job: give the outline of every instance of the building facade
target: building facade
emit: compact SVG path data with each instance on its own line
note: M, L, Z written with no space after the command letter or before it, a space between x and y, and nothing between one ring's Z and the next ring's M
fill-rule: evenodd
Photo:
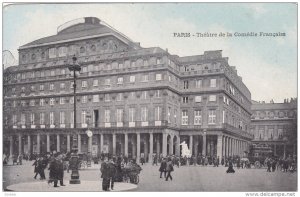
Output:
M180 57L158 47L143 48L137 43L132 41L124 35L93 17L87 17L61 25L56 35L43 38L19 47L19 66L10 67L4 87L5 91L4 104L4 151L10 154L29 153L43 153L52 151L69 152L73 146L77 146L80 152L90 152L95 155L102 153L121 154L139 158L143 154L151 161L153 153L165 155L172 154L180 155L180 144L186 142L193 155L215 155L220 156L243 155L249 148L249 144L254 136L250 133L251 107L251 94L238 75L236 69L228 64L228 58L222 56L222 51L205 51L203 55ZM74 129L74 113L73 76L68 68L75 54L82 69L77 77L76 99L77 103L76 112L76 129ZM90 130L94 133L92 137L87 137L86 130Z
M257 102L253 101L252 107L251 126L251 132L254 136L252 147L252 156L268 156L272 155L280 157L294 156L297 152L297 98L293 98L289 100L285 99L284 103L276 103L272 102L268 103L262 102Z

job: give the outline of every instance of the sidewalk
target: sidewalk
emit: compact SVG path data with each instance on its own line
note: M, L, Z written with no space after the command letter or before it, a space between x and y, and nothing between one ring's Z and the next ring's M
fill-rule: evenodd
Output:
M53 187L53 184L48 184L47 181L31 182L22 183L11 185L7 187L7 190L11 191L20 192L97 192L102 191L102 181L81 181L81 184L69 184L69 180L64 180L64 183L66 186L59 186L59 183L58 184L59 187ZM136 185L129 183L119 182L115 182L113 191L124 191L133 190L137 188L137 185Z

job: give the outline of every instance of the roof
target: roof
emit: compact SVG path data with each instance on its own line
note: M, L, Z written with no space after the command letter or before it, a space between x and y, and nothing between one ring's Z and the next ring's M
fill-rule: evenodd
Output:
M282 110L289 109L295 109L297 108L297 104L293 102L289 103L252 103L251 110L275 110L284 109Z
M128 38L116 30L109 26L105 24L100 23L100 20L94 17L86 17L82 19L79 19L81 20L76 19L74 25L74 21L70 21L59 27L58 32L57 34L39 39L26 44L20 47L20 49L25 48L33 47L37 45L41 45L49 43L50 44L55 42L72 40L78 38L98 35L105 34L109 33L117 35L123 39L124 39L132 44L136 45L138 45L134 43ZM73 23L72 25L67 25L71 22ZM63 25L67 26L63 29Z

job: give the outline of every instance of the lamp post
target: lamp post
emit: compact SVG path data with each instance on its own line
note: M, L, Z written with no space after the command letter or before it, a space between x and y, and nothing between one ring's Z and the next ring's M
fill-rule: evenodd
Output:
M77 153L78 150L74 142L74 141L77 142L77 138L76 134L74 135L73 136L73 143L72 152L70 160L70 167L72 171L71 176L71 180L68 182L71 184L80 184L79 173L78 169L79 157ZM73 63L74 64L69 65L68 68L71 71L69 72L73 72L73 79L74 99L74 131L76 131L76 72L79 72L81 69L80 65L77 63L77 59L75 55L72 57Z

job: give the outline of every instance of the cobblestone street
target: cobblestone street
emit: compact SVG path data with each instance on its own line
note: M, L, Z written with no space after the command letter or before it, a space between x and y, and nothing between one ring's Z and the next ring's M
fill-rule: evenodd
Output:
M297 173L285 173L278 171L271 173L266 172L266 169L236 169L236 174L226 174L226 167L220 167L184 166L179 168L175 167L175 171L172 173L173 181L167 181L159 178L159 166L154 166L147 164L142 167L143 169L140 175L140 182L137 189L132 191L216 191L249 191L247 192L256 191L297 191ZM48 184L44 181L42 181L33 179L34 173L33 175L34 167L30 165L34 162L24 162L24 165L20 166L4 166L3 171L4 182L3 183L3 188L13 184L28 182L40 182L40 184ZM93 165L91 168L80 170L80 179L83 181L100 181L100 176L99 165ZM65 181L69 181L70 173L65 172ZM48 178L49 171L45 170L46 176ZM31 191L35 191L34 186ZM60 191L59 187L56 191Z

